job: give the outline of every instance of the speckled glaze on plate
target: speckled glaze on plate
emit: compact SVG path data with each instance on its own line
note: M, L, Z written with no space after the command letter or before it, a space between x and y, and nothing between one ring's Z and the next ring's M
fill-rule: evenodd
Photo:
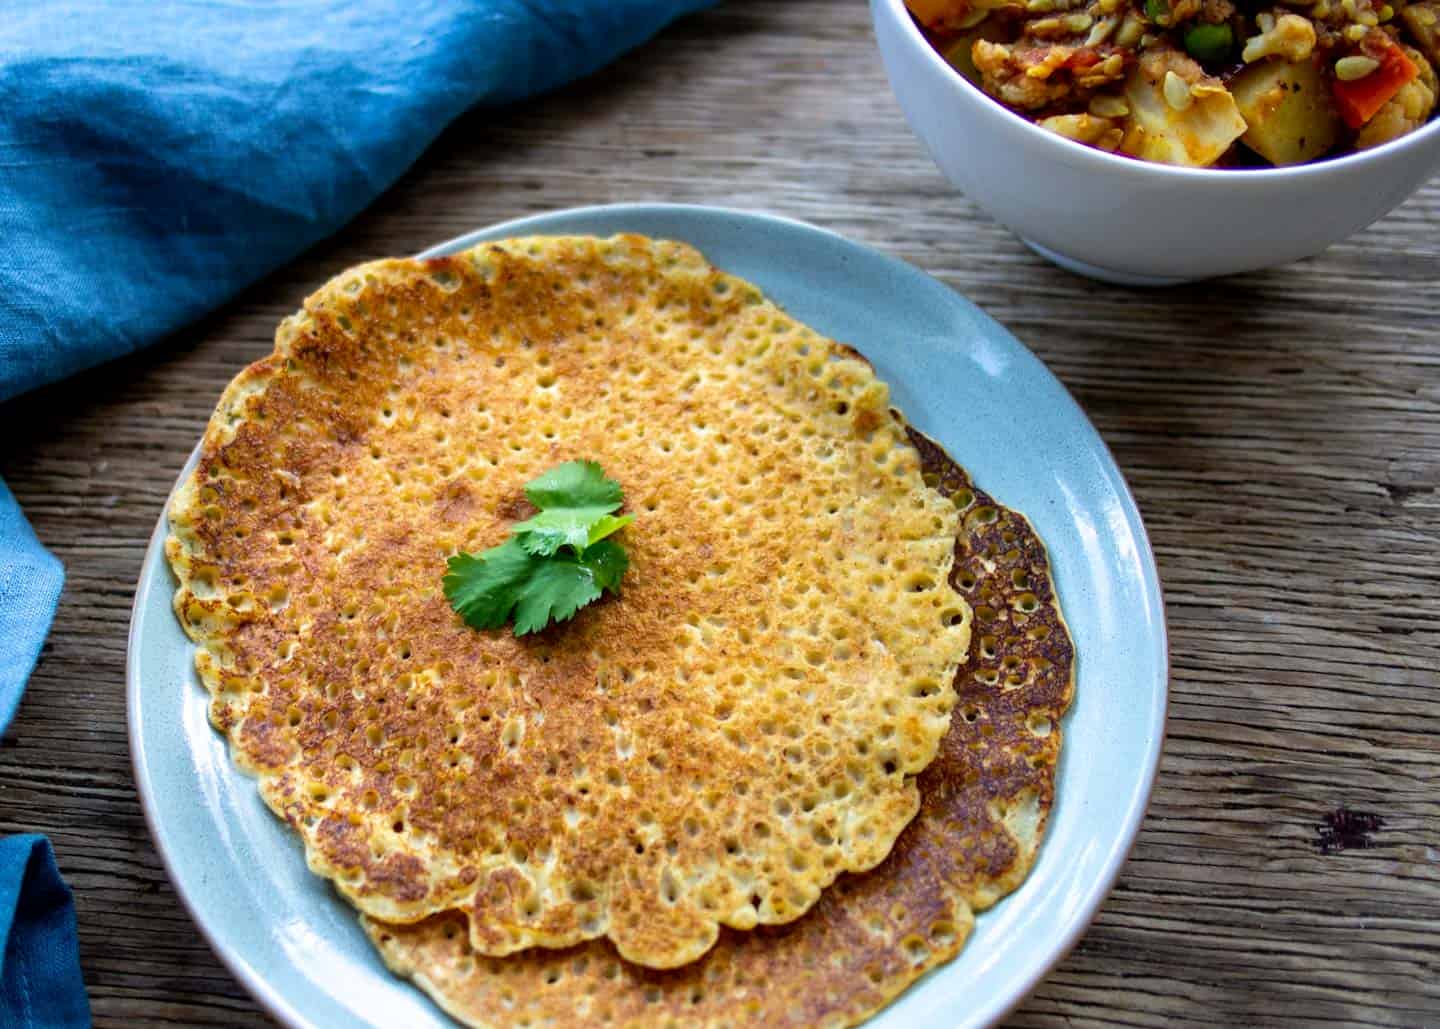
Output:
M870 1023L882 1029L987 1025L1004 1016L1078 939L1116 878L1144 814L1162 743L1168 670L1164 614L1158 579L1141 519L1117 466L1079 407L1043 364L994 321L951 290L907 265L812 226L751 212L675 205L621 205L564 211L508 222L438 245L424 256L449 253L488 239L529 234L610 234L624 230L689 242L719 267L754 282L798 319L861 350L874 363L910 422L939 441L998 500L1027 514L1049 547L1056 583L1079 654L1075 705L1065 720L1057 802L1038 862L1021 888L977 920L976 931L958 959L926 976ZM363 934L352 907L306 867L300 840L265 808L252 780L232 766L222 737L208 725L206 694L193 669L193 649L171 611L174 581L163 557L163 511L138 581L129 640L127 676L129 731L136 778L150 829L175 888L222 961L273 1015L290 1026L440 1027L453 1024L425 996L387 971Z

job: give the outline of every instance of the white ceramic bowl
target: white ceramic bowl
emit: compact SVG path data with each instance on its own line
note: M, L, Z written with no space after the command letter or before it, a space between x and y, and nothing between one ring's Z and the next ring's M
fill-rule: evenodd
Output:
M1398 141L1365 152L1296 167L1254 170L1187 169L1148 163L1106 153L1043 130L1003 107L949 66L926 40L900 0L870 0L878 44L892 87L910 124L950 181L1039 253L1082 275L1130 284L1157 285L1254 270L1310 256L1368 226L1403 201L1440 168L1440 118Z

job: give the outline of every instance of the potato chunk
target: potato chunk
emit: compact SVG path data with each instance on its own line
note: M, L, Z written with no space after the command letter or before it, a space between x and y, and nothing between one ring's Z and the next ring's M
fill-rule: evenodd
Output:
M1272 58L1246 67L1231 80L1230 88L1240 114L1248 125L1241 141L1272 164L1278 166L1304 163L1322 156L1339 142L1342 132L1342 122L1319 66L1314 60L1292 62Z

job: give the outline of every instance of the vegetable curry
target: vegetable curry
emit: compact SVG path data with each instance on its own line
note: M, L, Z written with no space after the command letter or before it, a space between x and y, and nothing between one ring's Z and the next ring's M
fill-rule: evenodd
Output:
M1440 0L1287 0L1279 4L1234 0L905 0L912 15L948 62L1002 105L1050 131L1097 148L1155 162L1194 167L1290 166L1377 146L1419 129L1435 112L1440 51Z

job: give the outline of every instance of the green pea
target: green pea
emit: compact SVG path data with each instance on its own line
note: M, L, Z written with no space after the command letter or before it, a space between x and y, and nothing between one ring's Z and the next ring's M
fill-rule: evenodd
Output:
M1151 22L1162 25L1168 22L1170 14L1170 8L1168 0L1145 0L1145 13Z
M1224 60L1232 51L1234 43L1234 33L1228 22L1218 24L1202 24L1191 27L1184 33L1184 49L1193 57L1202 62L1218 62Z

